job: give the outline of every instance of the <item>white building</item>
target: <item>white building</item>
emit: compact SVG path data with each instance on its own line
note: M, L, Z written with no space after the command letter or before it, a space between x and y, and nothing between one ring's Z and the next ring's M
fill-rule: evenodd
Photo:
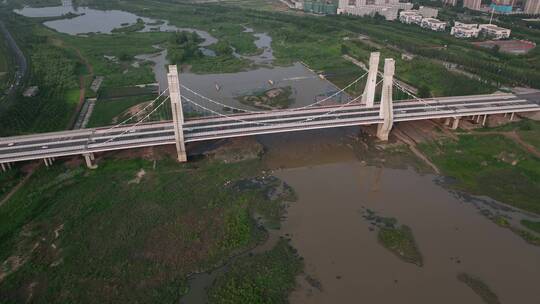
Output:
M459 22L456 21L451 29L451 33L449 33L457 38L475 38L479 36L480 30L478 27L478 24L467 24Z
M498 27L497 25L493 24L482 24L478 27L481 32L482 32L494 39L502 39L509 38L510 36L511 30L506 28Z
M398 15L398 10L408 10L413 7L413 3L403 3L398 0L339 0L339 3L337 13L340 14L344 14L360 16L372 16L377 13L383 16L388 20L393 20L397 19Z
M414 10L411 10L407 11L401 11L399 15L399 21L406 24L416 24L420 25L422 20L422 15L420 15L418 11Z
M444 31L446 27L446 22L441 21L437 19L431 18L423 18L421 22L421 27L435 31Z

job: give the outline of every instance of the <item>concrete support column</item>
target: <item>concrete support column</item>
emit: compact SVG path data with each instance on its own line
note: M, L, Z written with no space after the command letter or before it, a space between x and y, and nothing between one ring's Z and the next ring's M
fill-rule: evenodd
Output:
M482 122L482 126L485 126L487 118L487 114L485 114Z
M83 155L85 159L86 164L89 169L96 169L99 167L94 163L95 159L94 154L92 153L88 153Z
M183 126L184 121L182 105L178 71L176 65L169 65L169 72L167 76L168 78L169 92L173 119L177 152L179 162L187 162L187 157L184 139Z
M451 129L454 130L456 130L459 126L459 124L461 117L455 117L453 121Z
M376 88L378 69L379 62L380 56L380 52L373 52L370 54L369 65L369 70L367 79L364 91L360 102L368 107L374 107L374 100Z
M480 121L481 115L478 115L476 121L476 123L479 123Z
M383 141L387 141L393 124L393 98L392 94L393 84L393 78L395 71L395 63L394 59L388 58L385 60L383 80L382 92L379 117L383 119L383 123L379 124L377 130L377 137Z
M6 172L7 170L6 165L4 163L0 163L1 168L3 172Z
M451 122L451 118L449 117L445 119L444 125L446 126L450 126Z
M49 167L50 163L49 165L48 158L45 158L43 159L46 166L47 167Z
M515 114L516 113L512 112L510 117L510 121L513 121L514 119Z

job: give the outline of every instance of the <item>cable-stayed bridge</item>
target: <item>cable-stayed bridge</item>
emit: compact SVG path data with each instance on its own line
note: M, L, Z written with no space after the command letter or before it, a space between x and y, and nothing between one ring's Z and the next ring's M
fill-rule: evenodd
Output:
M15 162L39 159L43 159L46 165L50 165L55 158L83 154L89 167L93 168L94 153L117 150L173 144L177 147L179 161L187 161L185 143L235 137L361 125L378 125L377 137L386 141L393 124L397 122L444 118L456 129L462 117L484 123L488 114L510 114L512 119L515 113L540 111L540 95L497 94L421 99L394 82L394 60L385 59L384 73L378 72L379 54L374 52L370 59L370 71L339 91L328 97L306 106L290 109L266 111L254 111L232 107L211 99L191 89L180 84L176 67L170 65L168 97L164 92L138 112L116 125L102 128L65 131L4 138L0 138L0 166L5 171ZM343 104L328 106L320 106L326 101L341 93L367 76L366 86L363 94ZM189 104L205 112L209 112L212 116L184 119L182 104ZM391 95L395 88L406 93L412 98L394 102ZM160 121L149 121L164 110L172 115L172 120ZM382 82L381 103L374 103L375 89ZM233 110L237 114L227 114L211 109L217 106ZM380 73L382 79L377 81Z

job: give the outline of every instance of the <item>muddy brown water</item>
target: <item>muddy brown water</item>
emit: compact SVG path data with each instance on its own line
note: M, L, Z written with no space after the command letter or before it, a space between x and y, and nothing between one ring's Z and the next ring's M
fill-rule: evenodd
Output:
M343 139L347 131L354 133L353 128L315 133L290 134L265 140L272 145L265 156L266 163L279 169L273 173L296 189L299 200L290 206L280 233L292 236L292 244L305 260L307 274L321 283L321 291L307 283L303 276L298 277L299 287L289 296L292 303L482 303L481 299L468 287L456 279L458 272L467 272L482 279L498 296L502 303L540 303L537 280L540 275L540 248L530 245L507 229L501 228L479 213L479 202L464 201L438 184L434 175L420 175L412 169L401 170L366 166L359 162ZM394 217L402 224L410 226L423 256L425 265L420 267L402 261L378 243L376 231L369 231L370 223L361 217L363 208L368 208L383 216ZM526 217L526 215L508 211L507 215L514 217ZM486 204L480 208L497 207Z

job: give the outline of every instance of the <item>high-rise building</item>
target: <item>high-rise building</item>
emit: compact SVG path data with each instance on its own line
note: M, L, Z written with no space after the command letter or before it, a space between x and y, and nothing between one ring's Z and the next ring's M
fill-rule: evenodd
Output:
M452 6L456 6L457 2L457 0L443 0L443 3L446 5Z
M409 10L413 7L413 3L403 3L398 0L339 0L339 6L337 12L339 14L353 15L362 16L372 16L377 14L384 16L386 20L393 20L397 19L398 15L398 10Z
M527 0L524 9L524 13L529 14L534 14L532 15L540 14L540 0Z
M463 7L468 8L474 10L479 10L481 7L481 0L464 0L463 5Z

